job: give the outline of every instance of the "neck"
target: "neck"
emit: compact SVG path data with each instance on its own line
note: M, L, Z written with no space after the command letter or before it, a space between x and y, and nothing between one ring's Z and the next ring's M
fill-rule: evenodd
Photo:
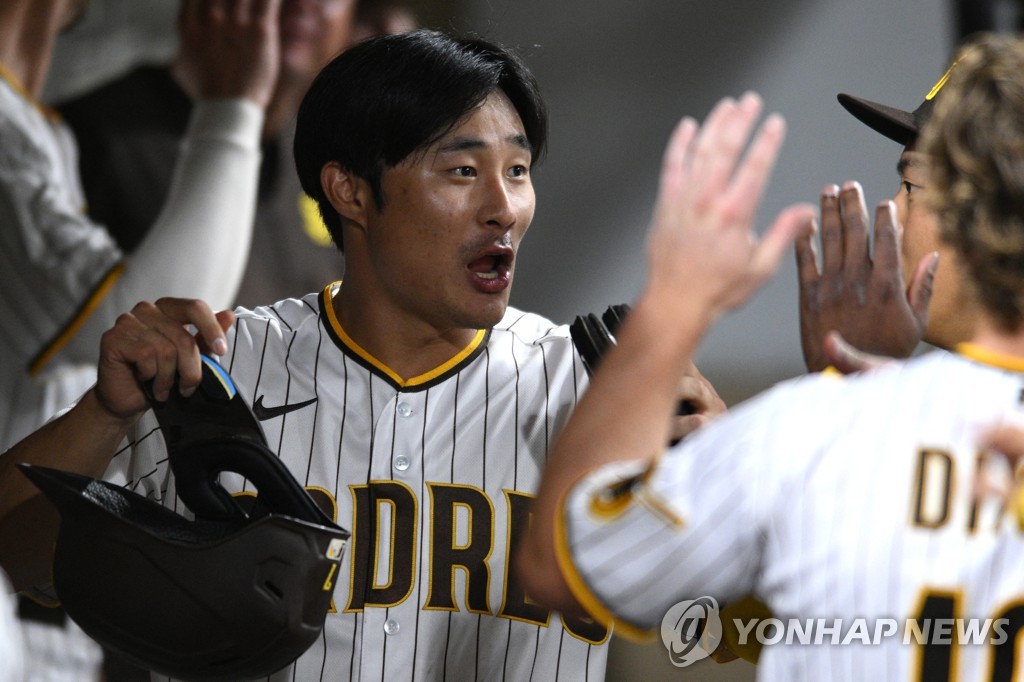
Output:
M53 49L63 19L58 3L33 0L14 0L6 3L0 3L0 62L33 99L38 99L42 92L50 65Z
M347 271L346 277L332 301L335 314L345 333L363 349L404 380L416 377L435 369L455 356L472 342L479 330L456 328L441 329L411 312L380 305L378 296L363 292Z
M987 316L981 315L977 322L970 343L993 352L1014 357L1024 358L1024 328L1014 332L1005 331L998 326Z

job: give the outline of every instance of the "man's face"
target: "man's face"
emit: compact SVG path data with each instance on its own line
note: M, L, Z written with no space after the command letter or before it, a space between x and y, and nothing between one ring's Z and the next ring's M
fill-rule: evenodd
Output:
M902 248L904 282L909 284L919 262L931 252L939 251L940 258L934 281L927 328L923 340L940 347L950 348L969 339L973 329L969 313L971 307L963 292L963 273L954 250L939 239L939 221L926 199L929 188L928 157L909 148L902 153L897 169L900 176L900 188L893 200L896 204L899 220L903 227Z
M520 117L504 93L495 91L445 136L422 152L416 152L382 175L384 206L378 211L371 207L366 220L367 256L379 304L393 306L398 315L424 321L437 330L487 328L501 320L507 306L513 277L515 253L534 215L535 196L530 173L531 153Z
M354 28L358 0L283 0L280 11L280 40L282 77L295 76L311 78L333 57L349 47Z

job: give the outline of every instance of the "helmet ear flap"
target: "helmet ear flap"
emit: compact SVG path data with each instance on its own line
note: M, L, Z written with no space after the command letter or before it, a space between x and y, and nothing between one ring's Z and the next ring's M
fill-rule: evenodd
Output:
M243 509L217 480L221 472L235 472L246 478L256 487L260 507L267 511L318 524L330 522L277 457L266 448L255 442L222 437L196 442L172 454L178 494L196 517L214 520L229 520L245 516Z

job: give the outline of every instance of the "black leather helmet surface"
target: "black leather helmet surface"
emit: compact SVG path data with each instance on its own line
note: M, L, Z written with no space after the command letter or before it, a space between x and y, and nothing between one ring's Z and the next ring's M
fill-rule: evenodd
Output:
M164 435L178 495L195 517L191 520L125 488L68 472L22 464L22 470L56 506L61 516L53 568L53 584L67 613L92 638L150 670L185 680L238 680L266 676L288 665L321 636L348 533L325 516L276 456L268 450L260 426L222 368L205 356L203 385L189 399L173 391L166 402L151 401ZM216 479L225 470L243 475L258 491L257 504L247 514Z

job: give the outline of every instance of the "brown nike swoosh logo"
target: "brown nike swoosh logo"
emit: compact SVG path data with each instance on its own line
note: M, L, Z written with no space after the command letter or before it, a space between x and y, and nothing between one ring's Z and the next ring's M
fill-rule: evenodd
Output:
M285 404L279 406L267 407L263 405L264 396L260 395L253 405L253 413L259 421L266 421L296 410L303 408L318 401L316 397L299 403Z

